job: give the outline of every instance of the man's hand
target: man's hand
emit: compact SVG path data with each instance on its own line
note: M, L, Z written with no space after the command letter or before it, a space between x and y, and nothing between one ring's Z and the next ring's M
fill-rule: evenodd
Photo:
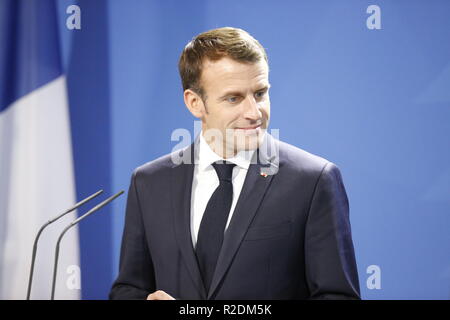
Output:
M174 298L165 292L161 290L159 290L152 293L147 296L147 300L175 300Z

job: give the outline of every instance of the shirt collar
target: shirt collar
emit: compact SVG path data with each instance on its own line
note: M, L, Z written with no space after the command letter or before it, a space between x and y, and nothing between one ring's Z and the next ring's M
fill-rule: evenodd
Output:
M224 159L212 150L208 143L206 141L203 136L203 132L200 132L199 145L199 151L198 155L199 159L198 161L199 169L203 171L209 166L213 163L220 160L225 160L234 164L243 169L248 170L252 158L255 150L246 150L240 151L233 157L226 159Z

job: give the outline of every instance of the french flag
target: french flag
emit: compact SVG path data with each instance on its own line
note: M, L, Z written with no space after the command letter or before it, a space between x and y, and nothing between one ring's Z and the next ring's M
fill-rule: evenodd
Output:
M25 299L34 237L42 224L72 206L76 201L69 112L65 76L62 67L58 34L58 24L55 1L51 0L1 0L0 5L0 299ZM48 227L40 239L35 268L31 299L50 299L54 252L57 237L63 227L76 218L75 212ZM72 228L61 243L55 299L80 299L78 228Z

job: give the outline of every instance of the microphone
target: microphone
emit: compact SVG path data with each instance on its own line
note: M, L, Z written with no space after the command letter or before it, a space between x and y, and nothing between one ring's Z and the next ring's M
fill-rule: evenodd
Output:
M61 214L48 221L42 225L37 234L35 238L33 247L29 278L28 284L27 295L27 300L30 300L30 296L33 277L35 261L37 249L38 241L42 232L46 227L64 216L69 213L101 194L104 190L100 190L95 193L77 203L72 207L68 209Z
M59 254L59 249L61 240L67 231L82 220L103 207L124 193L124 191L123 190L105 200L96 206L80 217L76 219L67 226L61 233L57 241L56 247L55 250L55 257L53 274L52 289L51 296L51 300L54 300L55 288L56 282L57 270Z

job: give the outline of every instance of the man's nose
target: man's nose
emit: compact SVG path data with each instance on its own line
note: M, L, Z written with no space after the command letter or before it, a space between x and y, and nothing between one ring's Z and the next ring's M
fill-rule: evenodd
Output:
M244 113L244 117L247 119L256 121L262 118L262 114L259 108L259 105L253 96L250 96L245 99L244 108L245 108Z

